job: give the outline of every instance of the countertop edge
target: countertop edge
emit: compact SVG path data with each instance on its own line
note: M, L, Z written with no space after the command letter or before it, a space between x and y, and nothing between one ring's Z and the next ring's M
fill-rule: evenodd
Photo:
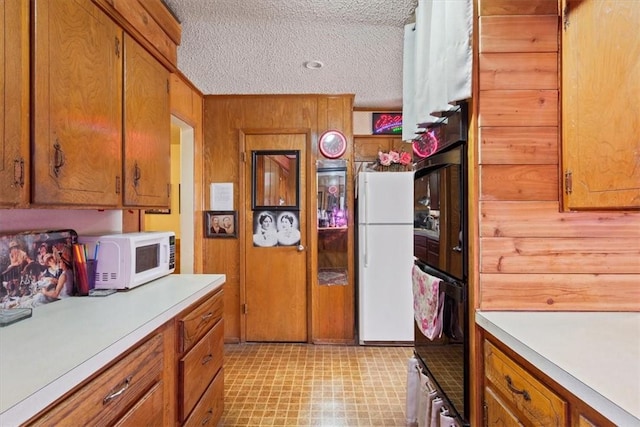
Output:
M192 304L207 294L222 287L226 279L225 275L202 274L203 286L166 310L158 312L156 316L148 321L139 325L136 329L121 337L110 345L84 361L56 379L10 407L0 414L0 426L17 426L23 423L48 406L75 387L116 359L124 352ZM179 278L181 275L173 275L173 279ZM200 275L188 275L192 277Z
M477 311L475 315L476 323L499 340L504 344L555 381L585 403L613 422L618 425L638 425L638 418L581 381L558 366L552 361L532 349L518 337L514 336L484 316L482 312Z

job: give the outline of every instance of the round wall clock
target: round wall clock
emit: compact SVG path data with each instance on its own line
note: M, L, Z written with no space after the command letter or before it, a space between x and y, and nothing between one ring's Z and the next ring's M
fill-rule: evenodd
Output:
M341 157L346 152L347 144L346 137L340 131L334 130L329 130L322 134L319 139L319 150L324 157L331 159L335 159Z

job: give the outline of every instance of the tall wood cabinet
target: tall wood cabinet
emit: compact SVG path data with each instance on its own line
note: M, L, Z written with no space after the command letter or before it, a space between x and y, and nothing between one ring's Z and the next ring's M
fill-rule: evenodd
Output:
M30 164L29 151L29 13L29 0L5 0L0 3L0 57L3 65L0 70L0 206L12 207L26 204L28 199L29 179L28 173Z

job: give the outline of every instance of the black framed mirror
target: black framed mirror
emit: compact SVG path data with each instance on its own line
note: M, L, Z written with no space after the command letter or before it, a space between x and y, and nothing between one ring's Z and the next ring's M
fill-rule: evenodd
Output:
M300 170L300 154L298 150L262 150L260 151L252 151L252 210L299 210L300 196L299 182Z

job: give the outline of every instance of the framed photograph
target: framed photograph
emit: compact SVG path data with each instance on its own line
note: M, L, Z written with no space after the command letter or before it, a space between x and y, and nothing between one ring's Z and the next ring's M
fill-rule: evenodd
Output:
M171 209L167 208L155 208L153 209L149 209L145 210L145 214L171 214Z
M205 237L210 238L237 238L237 211L205 211L205 217L204 221L205 229Z

